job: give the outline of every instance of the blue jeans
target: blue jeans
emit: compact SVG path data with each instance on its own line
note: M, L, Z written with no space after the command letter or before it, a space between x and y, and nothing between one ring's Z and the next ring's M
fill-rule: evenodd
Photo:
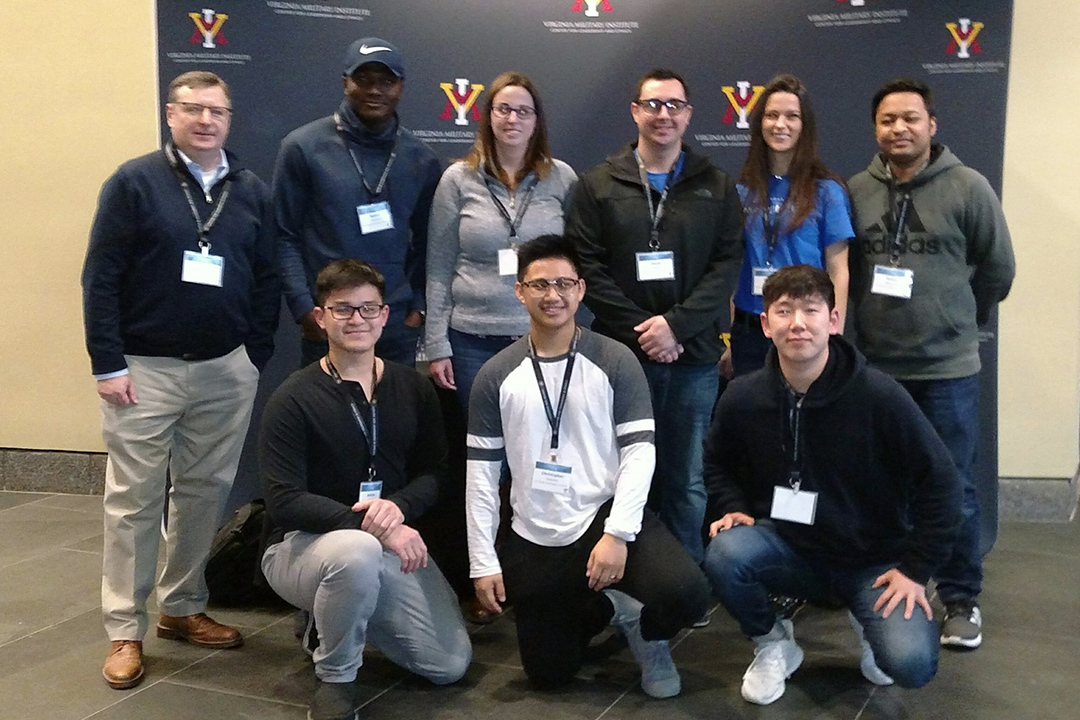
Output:
M650 505L695 562L700 565L704 559L702 532L707 498L703 480L703 442L711 421L711 416L718 392L719 377L716 365L685 365L642 362L650 391L655 422L656 465L650 495Z
M448 334L452 352L451 360L457 397L467 423L469 397L476 376L482 366L496 354L513 343L517 338L510 336L496 336L474 335L457 331L450 327Z
M900 381L929 420L946 446L958 471L963 489L961 525L950 557L935 575L939 598L945 603L977 598L981 590L982 580L982 561L980 549L979 506L972 475L979 429L978 406L979 388L978 375L962 378L938 380L904 380Z
M392 309L386 325L376 345L376 356L415 368L417 349L423 327L413 328L403 324L408 313L405 309ZM321 359L329 351L326 339L312 340L301 338L301 357L300 366L304 367Z
M843 569L823 567L800 556L779 536L772 521L764 519L751 526L737 526L717 534L709 545L704 568L716 595L747 636L754 637L768 634L777 619L767 596L770 592L813 600L836 599L843 601L862 626L878 666L900 686L908 688L921 687L934 677L938 668L939 642L937 626L917 605L910 619L905 619L902 605L885 618L872 609L884 589L871 587L876 578L896 565L889 564L857 569Z

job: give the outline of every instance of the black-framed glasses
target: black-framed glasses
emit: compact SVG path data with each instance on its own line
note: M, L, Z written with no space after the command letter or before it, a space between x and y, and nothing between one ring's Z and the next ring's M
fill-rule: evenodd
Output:
M231 108L219 106L210 106L192 102L175 102L171 104L176 106L186 115L192 117L200 117L208 110L213 120L222 121L228 119L232 112Z
M640 99L634 102L649 115L658 115L662 107L666 108L670 116L677 116L683 113L690 106L687 101L679 99L674 99L662 100L654 98L648 99Z
M338 304L331 306L324 306L334 319L341 321L346 321L351 319L355 313L359 313L361 318L369 320L377 318L386 304L370 303L367 303L357 306L346 304Z
M496 117L505 118L509 116L511 112L515 113L520 120L527 120L531 118L536 114L536 110L532 107L526 106L514 106L504 103L492 106L492 112Z
M539 296L546 295L549 288L554 288L560 296L565 296L581 282L579 278L560 277L553 279L539 278L528 281L523 281L520 283L534 295Z

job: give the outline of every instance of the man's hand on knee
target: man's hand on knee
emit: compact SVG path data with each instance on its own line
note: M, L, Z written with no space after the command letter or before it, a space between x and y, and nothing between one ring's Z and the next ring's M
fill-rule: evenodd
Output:
M627 554L627 549L625 541L612 535L605 533L591 551L588 561L586 574L589 579L589 588L598 591L618 582L623 578Z
M489 576L474 578L474 585L476 596L483 607L490 612L497 614L502 612L501 603L506 603L506 597L502 573Z
M755 522L754 518L741 512L733 512L726 514L718 520L710 524L709 531L709 537L715 537L721 531L728 530L737 525L753 526Z
M922 608L928 620L933 620L932 612L926 596L925 586L916 582L895 568L888 571L877 578L872 587L876 588L886 586L884 590L877 600L873 608L875 612L882 611L882 617L887 618L898 606L901 602L905 603L904 619L911 619L916 605Z
M361 530L368 532L380 540L404 522L403 511L391 500L377 498L357 502L351 507L354 512L367 512L361 524Z
M382 545L398 556L401 560L401 572L410 573L427 566L428 560L427 548L419 533L414 529L404 524L400 524L380 539Z

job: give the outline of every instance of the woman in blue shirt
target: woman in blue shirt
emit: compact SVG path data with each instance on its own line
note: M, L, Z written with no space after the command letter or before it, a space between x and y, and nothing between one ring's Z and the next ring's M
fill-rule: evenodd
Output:
M817 155L816 118L805 87L798 78L784 73L769 81L751 115L751 143L737 188L745 211L744 239L745 255L734 299L730 348L721 360L721 367L727 377L746 374L762 367L771 341L764 337L759 317L763 310L761 288L765 278L780 267L806 263L827 271L833 282L843 327L848 295L848 242L854 235L851 220L850 202L842 180L828 169Z

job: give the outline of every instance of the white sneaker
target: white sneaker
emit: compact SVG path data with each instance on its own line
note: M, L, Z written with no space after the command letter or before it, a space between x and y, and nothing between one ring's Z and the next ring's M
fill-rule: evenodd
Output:
M859 640L862 650L860 669L865 679L877 686L888 686L894 684L894 680L878 667L871 647L864 634L864 629L853 613L849 609L848 614L849 620Z
M766 635L753 638L756 645L754 659L743 676L741 692L744 699L755 704L766 705L775 701L782 696L786 688L785 680L795 672L803 661L804 653L794 640L792 622L786 619L777 621L772 630Z
M681 691L681 679L671 657L669 644L666 640L652 641L644 641L640 631L640 615L643 604L625 593L610 588L602 591L611 601L614 607L614 613L611 623L623 633L627 640L631 651L641 670L641 687L646 694L654 698L667 698L677 696Z

